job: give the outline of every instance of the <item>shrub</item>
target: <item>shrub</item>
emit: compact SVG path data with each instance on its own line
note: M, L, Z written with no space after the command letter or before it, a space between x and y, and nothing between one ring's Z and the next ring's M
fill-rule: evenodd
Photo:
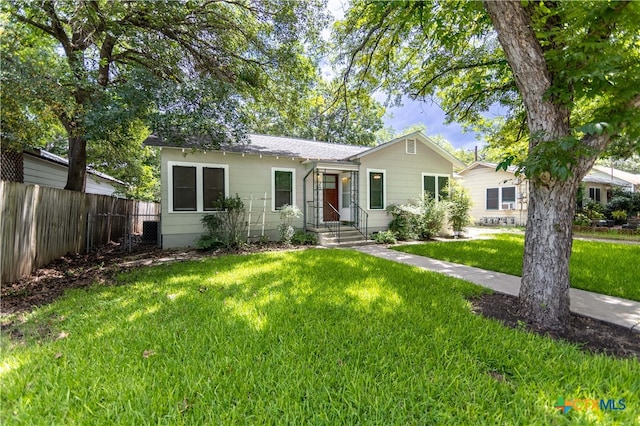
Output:
M393 231L389 230L385 230L387 231L382 231L374 234L373 236L373 240L378 244L393 244L397 243L397 240Z
M419 239L424 240L431 239L438 234L443 227L447 214L448 202L438 202L434 199L426 195L420 202L420 206L421 214L419 218L416 231Z
M223 247L230 249L238 249L245 241L247 224L245 218L246 211L243 202L236 193L236 197L221 198L214 203L214 207L219 211L217 213L206 215L202 217L201 221L208 233L200 237L196 243L196 247L200 249L209 249Z
M575 224L573 225L586 227L591 226L591 219L589 219L589 217L584 214L580 213L579 213L574 217L573 224Z
M285 244L291 244L291 240L295 233L295 231L292 225L294 219L300 217L302 213L300 209L295 206L288 205L284 204L280 210L280 217L281 223L278 227L281 239L279 240Z
M446 189L446 190L450 195L449 196L447 205L448 221L454 232L462 232L466 226L471 223L471 217L469 213L472 205L472 200L467 190L455 181L451 181Z
M296 231L293 235L290 240L292 245L317 245L318 241L317 234L300 231Z
M397 239L402 241L407 240L416 239L418 236L417 232L419 220L421 213L420 207L415 205L408 203L410 204L395 204L387 207L387 212L391 214L393 218L389 225L389 229Z
M613 211L612 213L612 217L614 220L616 224L620 224L626 222L627 218L627 212L625 211Z
M586 216L593 220L605 219L605 216L603 213L603 208L601 204L595 201L591 200L584 205L583 212Z
M406 204L390 205L386 211L394 216L389 225L389 229L394 233L395 238L401 241L405 240L418 239L424 240L433 238L442 228L445 220L448 202L444 201L438 202L426 194L423 199L410 201Z

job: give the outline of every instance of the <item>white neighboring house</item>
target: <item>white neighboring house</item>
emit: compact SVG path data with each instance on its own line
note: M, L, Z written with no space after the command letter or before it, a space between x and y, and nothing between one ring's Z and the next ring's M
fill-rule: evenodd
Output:
M69 161L66 159L41 149L36 149L23 152L23 183L28 184L32 184L63 189L66 185ZM85 192L94 194L116 196L116 191L126 185L125 183L104 173L88 168L86 175L86 183Z
M428 191L436 198L452 177L454 168L464 167L463 163L444 150L420 132L415 132L374 147L338 144L294 138L249 134L250 144L223 145L217 150L206 150L196 140L182 148L155 135L147 138L146 145L161 146L162 228L162 244L164 248L191 246L205 232L201 220L204 215L216 212L212 202L220 197L232 197L236 194L243 199L248 211L249 232L252 239L263 233L271 238L278 238L277 227L280 223L280 209L284 204L295 205L305 214L292 223L298 229L317 230L338 222L353 227L365 235L388 228L391 218L386 211L387 206L417 198Z
M497 164L481 161L476 161L457 173L462 179L461 183L469 192L473 203L470 213L475 224L496 225L500 224L509 225L525 225L527 218L527 206L528 182L515 176L515 167L509 167L507 171L502 170L496 171Z
M634 174L616 169L611 167L596 165L592 168L592 172L598 172L602 177L602 175L606 176L607 180L613 181L613 179L618 179L622 181L626 182L626 187L630 189L631 192L640 192L640 174Z
M467 188L473 201L471 212L473 220L476 224L492 225L526 225L527 216L528 180L515 176L515 167L511 167L506 171L502 170L496 171L497 164L483 161L476 161L458 173L462 178L462 185ZM604 171L597 165L582 179L585 190L585 200L591 199L598 202L604 206L611 198L611 191L615 186L633 191L637 187L633 182L620 178L626 173L614 169L615 174L611 173L611 168ZM640 181L637 175L626 174L633 176Z

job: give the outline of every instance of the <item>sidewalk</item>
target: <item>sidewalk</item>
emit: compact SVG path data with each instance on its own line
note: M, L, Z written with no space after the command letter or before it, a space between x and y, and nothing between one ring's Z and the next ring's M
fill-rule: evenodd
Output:
M477 284L501 293L518 296L520 286L520 277L481 269L401 252L393 250L377 245L351 247L355 250L374 256L419 267L423 269L441 273ZM640 302L632 301L572 288L570 288L570 308L571 312L627 328L640 334Z

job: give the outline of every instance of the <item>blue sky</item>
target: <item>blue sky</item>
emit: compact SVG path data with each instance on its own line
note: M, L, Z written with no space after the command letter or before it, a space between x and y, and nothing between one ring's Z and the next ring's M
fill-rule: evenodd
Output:
M477 138L477 134L473 132L463 132L462 127L456 123L445 124L445 113L438 105L429 101L414 101L405 97L402 106L398 107L387 108L387 113L384 118L385 127L392 126L397 133L408 127L418 124L424 124L427 128L425 133L430 136L441 135L451 143L455 148L463 148L467 150L473 150L475 146L479 147L484 144Z

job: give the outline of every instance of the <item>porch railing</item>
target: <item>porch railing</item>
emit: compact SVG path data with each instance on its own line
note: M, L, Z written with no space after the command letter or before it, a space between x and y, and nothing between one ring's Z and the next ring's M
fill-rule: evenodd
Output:
M354 223L356 229L364 236L365 240L368 240L368 213L356 203L352 201L352 207L356 214L356 217Z
M340 214L338 210L330 203L326 203L325 206L329 206L332 220L326 221L325 219L325 225L333 235L336 239L339 244L340 242Z
M307 201L306 206L306 225L312 227L317 228L319 224L318 215L319 217L319 209L314 201Z

